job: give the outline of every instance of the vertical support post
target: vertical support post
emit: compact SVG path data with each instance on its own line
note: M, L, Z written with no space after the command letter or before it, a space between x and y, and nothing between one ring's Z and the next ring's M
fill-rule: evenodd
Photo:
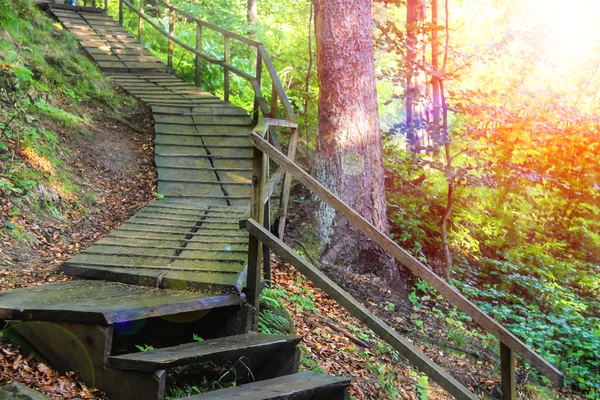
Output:
M195 60L195 75L194 82L196 87L201 87L201 60L200 56L196 55ZM202 51L202 25L197 22L196 27L196 45L195 47L198 52Z
M87 7L87 0L85 0L83 1L84 7Z
M266 282L267 287L271 286L272 275L271 262L271 253L270 249L266 243L263 243L262 249L263 255L263 276ZM264 218L263 225L269 232L271 227L270 210L270 206L271 200L269 197L264 204ZM270 168L268 156L265 165L265 186L270 174ZM264 139L268 140L269 130L266 134L268 136Z
M109 6L108 0L104 0L104 12L106 12L107 14L108 10L108 4Z
M168 40L168 56L167 65L170 71L174 70L173 69L173 63L174 43L173 41L170 37ZM170 6L169 9L169 35L173 36L174 35L175 13L174 8L173 10Z
M92 7L95 8L96 8L96 0L92 0Z
M292 175L287 172L284 177L282 190L282 194L280 206L281 213L279 226L278 229L278 235L281 240L283 240L284 233L286 220L287 216L287 211L289 200L291 187ZM298 132L297 128L293 128L290 137L288 145L288 152L287 157L292 161L294 161L297 147L298 136Z
M274 83L272 85L272 91L270 104L271 118L277 118L278 114L278 97L276 87Z
M516 385L514 361L514 351L502 342L500 344L501 375L501 386L504 400L516 400Z
M230 89L230 72L228 67L224 65L224 101L229 103ZM229 36L225 35L224 38L224 60L225 64L229 64L230 60L230 43Z
M252 187L250 213L250 217L259 223L264 220L265 175L266 157L260 150L254 147L253 154ZM261 277L262 249L260 242L251 234L249 238L248 261L247 288L247 300L249 305L254 306L258 314L259 306L260 287Z
M260 89L261 84L262 70L262 56L257 46L256 72L256 78L257 80L258 86ZM253 119L253 123L256 124L258 123L259 115L259 107L258 94L255 93L254 106Z
M121 26L123 26L123 1L121 0L119 0L118 14L119 24Z
M141 42L143 41L144 19L140 16L138 22L138 41ZM145 0L140 0L140 2L139 9L142 14L144 13L145 4Z

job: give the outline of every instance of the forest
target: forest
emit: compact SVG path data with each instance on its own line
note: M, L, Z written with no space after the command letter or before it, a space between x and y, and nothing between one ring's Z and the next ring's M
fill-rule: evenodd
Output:
M177 0L172 3L196 17L265 44L298 119L299 137L296 160L304 168L412 254L565 374L567 391L588 399L600 399L600 96L600 6L592 0L577 0L568 4L554 0L385 0L361 1L360 38L344 49L331 46L336 27L347 28L347 16L360 14L355 8L330 10L325 0ZM66 127L77 127L81 119L31 94L49 89L35 82L37 73L18 63L10 42L5 36L0 44L0 84L28 86L28 92L17 99L0 90L0 103L14 105L2 109L0 117L0 195L24 197L41 183L61 189L60 199L83 197L79 188L60 172L46 182L50 173L41 167L31 173L9 168L15 157L10 144L22 140L61 169L64 157L57 157L56 137L50 130L33 128L32 109ZM381 258L381 253L357 233L354 242L346 238L348 226L296 184L297 202L310 204L300 248L313 261L346 266L354 272L384 279L416 309L425 298L436 297L435 290L419 279L411 279ZM346 128L328 116L347 117L357 110L374 115L362 131L342 132L348 142L361 142L360 160L333 162L335 135ZM64 97L75 105L93 98L112 110L133 108L133 100L120 101L99 76L100 86L84 85ZM255 100L250 83L232 75L230 102L252 112ZM204 89L222 98L224 83L223 69L204 61L201 70ZM236 41L231 46L231 64L250 74L256 67L256 54ZM177 76L194 83L195 64L189 53L176 46L172 65ZM32 241L18 222L20 211L9 207L11 214L2 219L2 236ZM371 76L377 92L369 93L369 79L352 82L325 73L345 61L347 67ZM145 29L143 42L156 55L167 60L168 41L154 30ZM223 58L224 38L209 31L200 38L203 51L218 59ZM173 33L184 42L197 46L196 24L182 18ZM168 10L149 0L145 8L158 24L169 29ZM123 24L135 33L139 29L137 15L125 12ZM89 60L79 59L62 66L83 74ZM376 176L379 170L384 187L366 186L364 174ZM381 190L381 204L364 205L364 195ZM361 180L339 178L359 163ZM61 56L35 60L53 71ZM68 210L62 205L52 213L76 214L79 206L73 202ZM368 54L372 34L373 64L361 64L361 55ZM10 126L15 118L22 118L24 129L17 134ZM332 94L339 86L356 90L345 97ZM263 92L270 94L272 82L266 75L262 81ZM118 14L118 2L108 3L112 16ZM73 77L51 79L65 86ZM352 111L340 112L340 103Z

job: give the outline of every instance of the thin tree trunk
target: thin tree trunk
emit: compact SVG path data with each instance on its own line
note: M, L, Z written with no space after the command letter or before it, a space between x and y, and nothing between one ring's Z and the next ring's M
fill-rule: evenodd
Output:
M371 6L370 0L316 0L315 5L315 25L317 49L317 67L320 91L319 98L319 131L315 155L314 172L317 179L384 233L389 233L385 195L382 148L374 70ZM378 247L361 234L327 205L322 202L317 214L319 234L322 243L321 262L358 267L359 272L374 272L383 277L389 282L398 281L399 274L394 262L380 251Z
M247 21L249 25L255 25L257 21L258 17L257 10L257 0L247 0Z
M431 146L435 143L440 143L440 127L441 101L440 84L439 61L439 44L438 17L438 0L431 0L432 7L431 8L431 59L432 75L431 79L432 91L432 122L431 131L433 135L432 142L428 144Z
M406 34L407 35L406 46L406 60L407 68L405 100L406 114L407 141L411 150L416 153L421 152L425 149L428 142L427 129L424 127L426 120L424 104L424 100L427 96L428 86L422 66L426 61L426 41L423 34L426 12L426 2L423 0L407 0L407 7Z

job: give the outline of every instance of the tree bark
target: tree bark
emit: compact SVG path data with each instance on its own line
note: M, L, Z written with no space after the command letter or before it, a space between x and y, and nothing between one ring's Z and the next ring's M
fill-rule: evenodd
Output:
M384 233L389 233L385 194L382 148L374 70L371 6L370 0L315 0L315 23L319 88L319 108L318 112L319 128L313 173L318 180ZM399 282L399 274L394 262L380 251L378 247L355 229L327 205L322 202L317 214L319 234L322 243L321 262L355 268L360 272L373 272L390 282Z
M247 0L247 21L249 25L255 25L257 21L258 17L257 10L257 0Z

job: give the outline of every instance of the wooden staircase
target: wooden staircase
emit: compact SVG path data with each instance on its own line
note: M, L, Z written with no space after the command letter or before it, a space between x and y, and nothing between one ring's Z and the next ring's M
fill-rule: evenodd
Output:
M62 265L64 272L81 280L0 292L0 318L9 326L3 335L13 338L63 371L75 370L86 383L104 391L110 400L164 399L168 385L191 384L213 379L229 387L191 396L195 399L347 399L349 379L299 371L299 337L256 334L256 310L246 302L245 291L249 233L238 228L238 220L248 218L252 164L252 146L248 138L254 124L246 112L169 74L169 68L102 10L89 7L71 7L48 0L44 5L80 42L83 48L113 82L151 106L155 123L159 200L155 200L110 234ZM213 377L215 366L222 374Z

